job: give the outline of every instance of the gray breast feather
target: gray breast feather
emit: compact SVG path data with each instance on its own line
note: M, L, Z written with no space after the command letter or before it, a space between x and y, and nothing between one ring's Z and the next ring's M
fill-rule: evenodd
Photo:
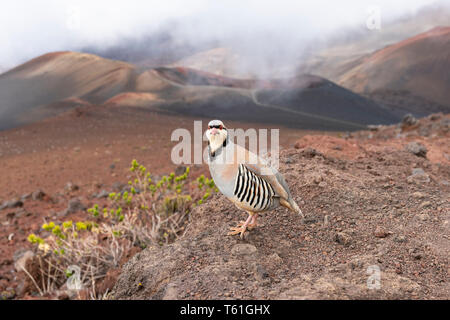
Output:
M272 205L275 192L272 186L263 178L257 175L241 163L235 180L233 195L240 202L248 205L257 211L263 211L269 209Z

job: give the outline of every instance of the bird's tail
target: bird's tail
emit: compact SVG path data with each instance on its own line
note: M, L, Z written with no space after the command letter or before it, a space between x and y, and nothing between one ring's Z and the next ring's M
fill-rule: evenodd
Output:
M284 199L280 199L280 204L285 207L298 214L303 218L304 218L304 216L301 210L296 203L291 197L288 202Z

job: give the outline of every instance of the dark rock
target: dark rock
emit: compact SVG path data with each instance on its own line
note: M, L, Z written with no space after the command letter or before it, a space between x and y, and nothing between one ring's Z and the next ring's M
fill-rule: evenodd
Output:
M411 255L415 260L419 260L422 259L423 256L421 251L420 248L412 248L408 250Z
M86 209L86 207L78 198L74 198L70 200L69 199L68 208L58 214L58 216L65 216L69 214L79 212L77 211L82 211Z
M22 195L20 199L22 200L20 201L24 201L29 199L29 197L30 199L32 195L31 193L27 193L27 194Z
M103 190L97 194L96 195L95 197L100 199L101 198L107 198L109 195L111 193L105 190Z
M408 114L404 116L401 123L402 125L402 127L407 127L415 125L417 123L417 119L411 114Z
M43 200L46 194L41 190L36 190L38 191L33 192L31 196L33 201L34 200L36 201L39 200Z
M184 166L178 166L175 170L175 172L174 172L176 176L178 176L183 175L186 171L187 168Z
M429 183L430 181L429 175L421 168L414 168L412 171L412 175L407 177L407 182L410 183L414 183L418 184L423 183Z
M57 299L60 300L70 300L70 298L69 294L65 291L60 291L55 295L57 295Z
M423 257L422 256L420 253L416 253L413 255L414 259L419 260Z
M7 219L11 219L15 218L16 214L15 212L10 212L6 214Z
M322 156L323 158L323 154L316 150L312 148L308 147L300 152L301 156L302 156L308 159L311 159L317 156Z
M307 224L311 224L319 222L318 221L318 219L314 217L306 217L303 219L303 223Z
M255 267L255 276L260 279L262 280L267 278L269 277L269 273L267 271L262 265L258 264Z
M73 212L81 211L86 209L86 207L78 198L74 198L74 199L69 200L68 209L70 213L75 213Z
M382 128L382 125L369 125L367 126L370 131L379 131L380 128Z
M406 237L402 235L398 235L398 236L394 238L394 242L395 241L399 243L403 243L407 241Z
M231 249L231 253L234 255L243 256L248 255L252 255L256 253L257 253L257 249L254 245L248 244L237 244Z
M430 120L433 121L439 120L442 116L442 114L438 113L436 114L431 114L429 117Z
M442 119L439 124L440 124L441 129L445 132L447 132L450 127L450 119L448 118L444 118L446 119Z
M351 236L344 232L337 232L335 236L335 241L339 243L340 244L347 246L351 243Z
M21 208L19 209L15 212L15 218L20 218L24 216L26 216L27 217L32 215L32 213L25 210L26 209Z
M23 202L19 199L16 198L16 199L11 200L4 203L3 206L5 208L14 208L21 207L23 206Z
M377 238L384 238L391 234L390 232L386 231L382 228L379 226L378 226L375 231L374 234Z
M121 192L126 186L126 185L120 182L116 182L112 185L112 189L117 192Z
M406 150L411 153L417 156L426 158L427 150L427 148L423 145L417 142L411 142L406 146Z
M65 192L69 193L72 192L79 190L79 186L75 184L71 183L73 182L68 182L64 188Z

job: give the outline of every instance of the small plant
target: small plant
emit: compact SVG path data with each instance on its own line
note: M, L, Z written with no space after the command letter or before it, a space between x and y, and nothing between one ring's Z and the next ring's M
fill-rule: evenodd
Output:
M103 214L101 218L104 224L114 227L121 237L127 238L136 246L144 248L150 244L155 243L160 245L174 241L185 229L186 225L189 221L189 214L194 206L205 201L214 190L215 186L212 180L204 177L203 175L196 180L197 187L200 191L195 191L189 178L190 169L188 166L183 174L176 176L174 172L162 177L157 181L153 181L146 167L133 160L130 169L135 175L128 183L128 190L121 193L113 193L109 194L110 206L103 209ZM98 211L98 207L94 206L90 211L94 216Z
M113 267L117 267L125 251L129 249L130 245L111 235L109 228L103 228L93 221L80 221L75 223L72 221L66 221L61 224L54 222L44 223L41 228L49 232L49 236L43 239L33 234L29 234L28 241L37 245L40 252L39 259L41 265L47 266L41 269L41 278L46 285L38 286L38 291L44 293L51 288L57 288L63 285L71 275L67 270L68 267L74 265L80 268L80 287L90 287L95 281L104 277L108 269Z
M80 269L79 280L83 288L90 288L90 297L99 297L95 291L95 282L104 277L109 269L117 267L125 254L133 247L144 248L152 244L163 245L172 242L184 232L190 219L190 213L195 206L204 203L214 193L218 191L212 179L208 179L203 175L194 180L189 179L190 168L188 166L183 174L176 176L173 172L156 181L152 180L151 175L144 166L133 160L131 164L130 171L134 173L134 178L129 181L126 190L118 193L109 193L108 204L102 207L97 204L87 210L91 219L83 221L65 221L60 224L52 221L44 223L41 228L48 232L47 238L38 237L34 234L29 234L28 241L36 245L40 252L39 259L42 266L41 273L42 285L34 280L32 275L28 274L41 294L59 287L72 277L72 273L68 271L69 266L76 266Z

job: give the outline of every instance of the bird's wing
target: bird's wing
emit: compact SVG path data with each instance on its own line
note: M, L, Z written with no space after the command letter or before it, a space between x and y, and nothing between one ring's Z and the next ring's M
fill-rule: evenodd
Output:
M290 192L284 179L279 172L274 172L274 169L266 165L265 168L271 170L272 170L273 174L264 174L261 172L265 173L269 171L262 171L262 167L260 165L250 164L245 164L246 168L251 171L261 178L269 182L274 189L277 196L279 196L284 199L288 200L290 196L289 197Z
M236 144L237 152L237 163L241 163L245 165L247 169L248 169L261 178L267 181L274 188L276 195L284 199L288 200L290 197L290 192L288 187L282 175L278 171L271 167L261 158L253 153L242 147Z

